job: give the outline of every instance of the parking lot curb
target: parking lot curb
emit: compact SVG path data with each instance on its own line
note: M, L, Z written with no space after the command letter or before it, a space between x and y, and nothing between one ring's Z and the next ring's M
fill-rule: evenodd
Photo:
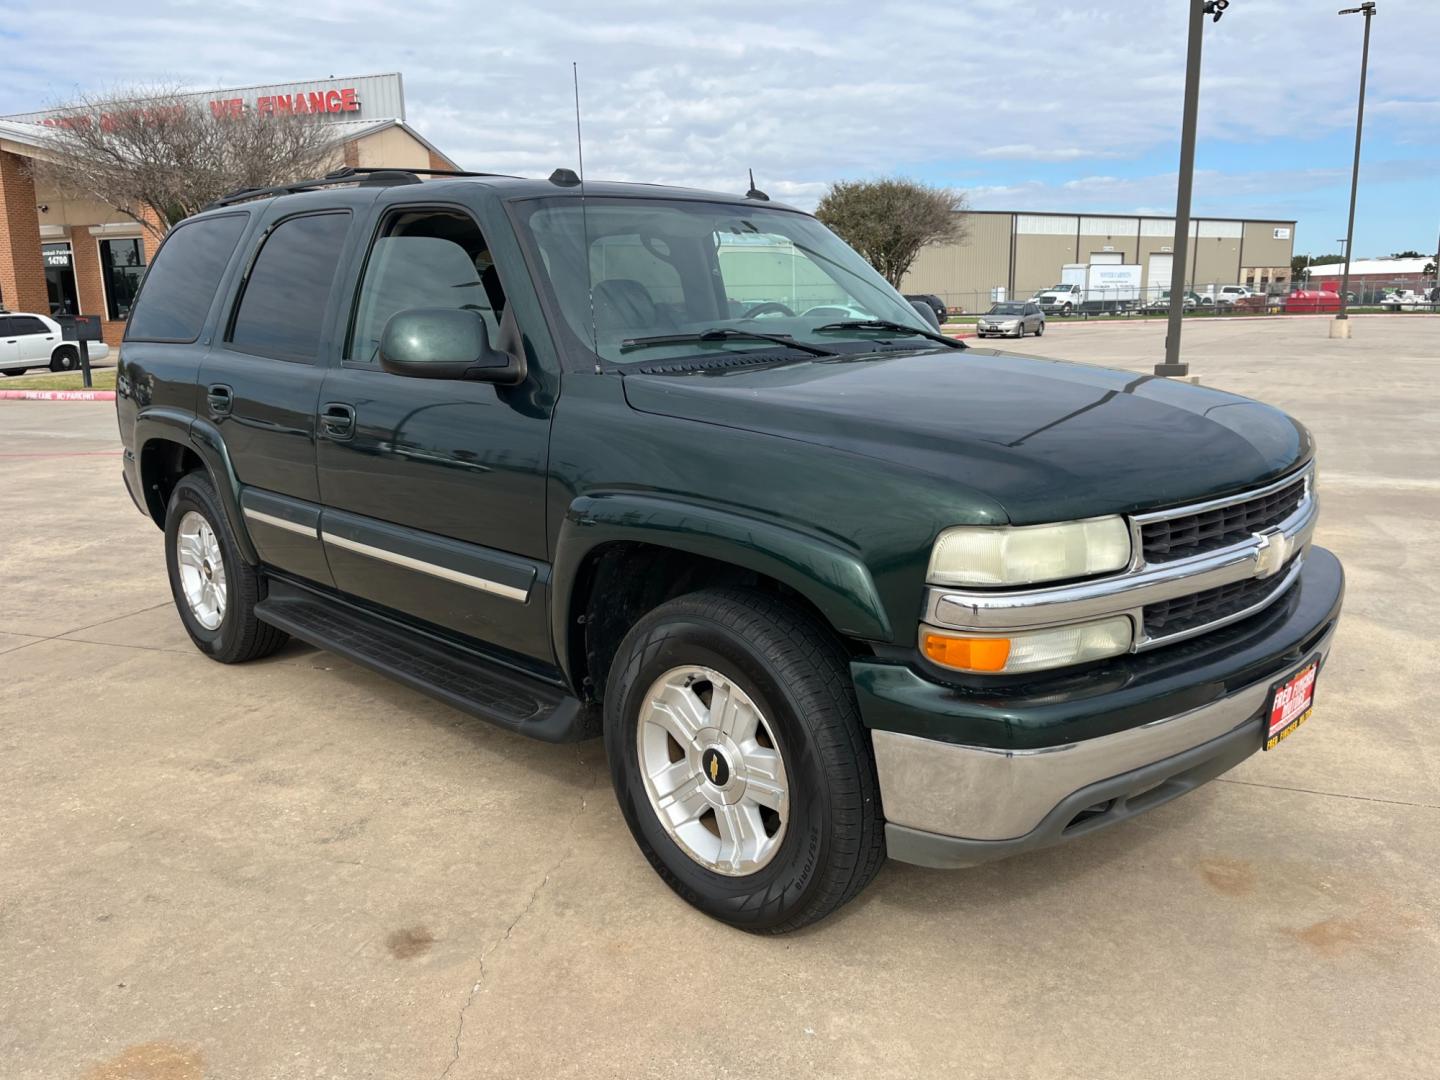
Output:
M83 389L81 390L0 390L0 400L55 401L115 401L115 390L105 390Z

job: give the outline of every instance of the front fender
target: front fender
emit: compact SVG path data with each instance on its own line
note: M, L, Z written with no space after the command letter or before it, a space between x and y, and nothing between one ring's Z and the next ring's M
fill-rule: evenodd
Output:
M780 525L717 508L641 495L615 494L578 497L570 504L557 539L551 595L551 624L558 638L568 624L574 587L586 557L600 545L615 542L637 542L682 551L732 564L778 580L810 600L839 634L874 641L892 641L892 629L867 565L856 555L827 540Z

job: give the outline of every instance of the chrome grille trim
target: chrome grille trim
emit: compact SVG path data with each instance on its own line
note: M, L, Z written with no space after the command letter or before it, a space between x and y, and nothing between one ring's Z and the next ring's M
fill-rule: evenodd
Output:
M1299 480L1304 482L1305 488L1296 512L1302 510L1314 497L1314 465L1312 463L1268 485L1234 495L1132 516L1129 519L1132 549L1132 567L1145 566L1143 532L1145 526L1156 523L1172 521L1234 506L1260 499L1284 490ZM1154 565L1177 563L1196 556L1183 556L1177 559L1158 560Z
M1249 617L1282 598L1297 579L1313 535L1319 506L1313 488L1313 466L1307 466L1302 472L1307 490L1295 511L1277 525L1224 548L1155 563L1144 563L1139 546L1139 523L1187 515L1256 498L1295 483L1295 472L1265 487L1229 497L1131 517L1132 563L1121 574L1065 585L1015 590L962 590L944 586L929 586L926 592L923 621L935 627L982 633L1004 633L1064 625L1116 615L1128 615L1134 623L1136 652L1188 639ZM1283 572L1282 584L1256 605L1196 627L1152 638L1144 632L1144 607L1260 576L1264 561L1275 558L1275 548L1281 549L1272 574Z

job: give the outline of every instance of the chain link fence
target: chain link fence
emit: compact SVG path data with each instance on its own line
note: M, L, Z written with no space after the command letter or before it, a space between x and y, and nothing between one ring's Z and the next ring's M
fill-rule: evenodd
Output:
M999 286L988 290L969 292L936 292L952 318L964 319L987 313L996 302L1035 301L1049 317L1092 318L1165 316L1169 310L1169 285L1123 288L1084 288L1068 294L1047 289L1011 291ZM1197 317L1334 313L1339 307L1338 284L1293 282L1259 284L1211 282L1191 286L1185 297L1185 314ZM1350 312L1399 313L1440 312L1440 299L1431 277L1418 282L1413 275L1385 280L1351 280L1347 307Z

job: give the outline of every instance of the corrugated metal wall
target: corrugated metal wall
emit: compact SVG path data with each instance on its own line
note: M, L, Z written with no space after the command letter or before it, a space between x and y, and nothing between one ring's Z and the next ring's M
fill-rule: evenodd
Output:
M1012 296L1027 296L1059 281L1063 264L1088 263L1096 252L1118 252L1126 263L1139 263L1147 276L1150 255L1174 250L1174 220L1169 218L976 211L966 213L970 234L964 246L944 245L923 249L903 283L905 293L936 293L953 305L972 308L987 299L992 287L1005 285ZM1201 219L1192 221L1187 279L1199 286L1244 282L1246 267L1288 267L1293 250L1294 222ZM1141 278L1147 288L1169 288L1169 281L1150 282Z
M965 243L933 246L922 250L902 284L902 291L912 293L936 293L952 304L963 302L950 297L987 295L994 286L1008 286L1011 260L1011 213L966 213L968 235Z

